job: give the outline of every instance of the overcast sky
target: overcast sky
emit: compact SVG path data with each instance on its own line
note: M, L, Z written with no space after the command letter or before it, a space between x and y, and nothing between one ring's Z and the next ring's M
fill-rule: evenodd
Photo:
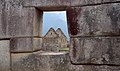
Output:
M67 23L66 15L66 11L58 11L60 12L56 11L51 11L53 12L44 12L43 17L43 26L42 35L43 37L52 26L56 31L58 28L62 28L61 29L68 38L69 38L68 34Z

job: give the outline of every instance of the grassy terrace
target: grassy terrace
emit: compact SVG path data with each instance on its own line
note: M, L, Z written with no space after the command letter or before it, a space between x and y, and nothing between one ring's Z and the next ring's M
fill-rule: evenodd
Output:
M59 51L69 51L69 48L67 47L63 48L60 48Z

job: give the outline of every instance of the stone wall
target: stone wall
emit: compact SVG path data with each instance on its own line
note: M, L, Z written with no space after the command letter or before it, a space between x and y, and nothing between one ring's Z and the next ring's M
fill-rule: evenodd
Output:
M68 18L70 33L72 38L71 39L71 58L73 62L73 63L78 64L99 64L116 65L120 65L119 61L120 57L119 53L120 49L119 50L120 44L119 38L120 34L120 4L118 3L111 3L109 4L104 4L91 6L79 7L74 7L68 8L67 15L68 13ZM75 25L74 27L72 26ZM74 16L75 15L77 16ZM73 29L75 30L72 30Z
M59 43L59 38L58 37L54 38L51 37L51 38L44 37L43 39L42 46L42 50L52 52L59 52L59 46L60 48Z
M68 39L67 38L63 32L59 27L56 31L57 35L58 33L59 38L59 42L60 48L64 48L67 47L68 43Z
M120 53L119 55L120 49L120 0L0 0L0 71L53 71L66 71L68 70L75 71L120 71ZM45 53L44 55L46 56L41 56L43 54L37 52L42 50L41 38L42 25L42 21L43 11L61 11L65 10L67 11L68 25L69 34L71 39L70 44L70 59L71 63L73 63L72 67L68 68L63 64L68 61L60 61L65 59L64 55L59 57L58 56L52 57L47 56L47 58ZM59 66L59 64L63 65L65 68ZM43 66L40 65L46 65L48 69ZM45 60L44 59L50 59L48 60L43 61ZM49 63L48 67L47 65Z
M59 41L58 39L59 44L59 48L66 48L68 44L68 40L67 39L63 37L59 37Z
M70 41L70 58L72 63L76 65L82 65L83 71L119 71L120 65L119 60L120 60L119 56L120 57L119 53L120 49L120 40L119 42L120 34L120 3L119 1L109 2L104 2L104 0L103 1L102 3L97 3L87 4L82 6L78 6L72 7L67 8L67 13L68 23L69 33L71 38Z
M10 71L10 51L9 53L10 49L10 45L9 47L10 44L9 40L0 40L0 71Z

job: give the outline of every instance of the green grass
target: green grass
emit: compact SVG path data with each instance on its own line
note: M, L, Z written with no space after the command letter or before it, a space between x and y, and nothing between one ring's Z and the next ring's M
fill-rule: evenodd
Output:
M67 48L61 48L58 50L63 51L69 51L69 48L65 47Z

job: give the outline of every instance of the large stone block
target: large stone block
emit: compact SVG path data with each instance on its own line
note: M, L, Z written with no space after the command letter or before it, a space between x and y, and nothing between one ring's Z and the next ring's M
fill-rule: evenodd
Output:
M69 5L74 6L81 6L94 4L102 3L102 0L71 0L71 4ZM68 5L68 7L69 7L69 6Z
M120 0L103 0L103 3L110 2L119 2Z
M34 57L32 54L33 53L20 53L16 54L11 54L11 67L12 71L34 71L35 66L35 62Z
M61 10L65 9L66 6L70 6L71 1L69 0L63 0L65 1L61 0L25 0L24 5L25 6L29 6L27 7L32 6L37 7L41 9L42 10Z
M39 7L44 10L63 10L67 7L74 6L79 6L83 5L92 4L102 3L102 0L73 0L75 1L71 0L63 0L65 1L61 0L25 0L24 5L25 6L32 6Z
M33 7L28 7L30 8L26 7L28 8L22 6L23 2L23 0L12 0L8 1L5 1L1 2L0 15L0 28L1 26L0 30L1 34L0 32L0 38L4 38L17 37L21 37L30 36L28 37L37 36L41 36L42 26L42 11L39 10Z
M9 44L10 46L9 40L0 40L0 71L10 71L10 47Z
M115 66L99 65L75 65L71 64L69 60L69 56L68 53L59 53L47 52L43 52L39 51L41 52L27 53L11 54L11 60L12 58L11 62L12 60L11 64L12 62L11 67L12 71L118 71L120 70L120 66Z
M79 38L71 38L70 51L70 56L73 63L78 64L100 64L115 65L120 65L120 52L119 54L120 50L120 37L81 37Z
M50 52L52 53L47 52L43 52L39 51L40 52L29 53L25 53L11 54L12 64L12 71L69 71L68 60L69 62L68 58L69 58L67 53L54 53Z
M70 6L88 6L98 4L98 5L106 3L116 3L120 1L120 0L71 0L71 2ZM68 5L68 7L69 7L69 6Z
M67 9L68 25L69 33L72 37L73 35L77 36L98 36L109 35L111 36L116 35L120 35L120 16L119 18L120 14L120 4L118 3L114 3L116 4L106 4L94 6L78 7L71 7Z
M63 0L65 1L61 0L25 0L24 2L24 6L29 6L27 7L31 6L38 7L42 9L43 10L64 10L67 8L65 7L76 6L81 6L88 5L101 4L105 3L109 2L107 3L111 2L115 2L113 3L117 2L116 3L120 1L120 0Z
M69 67L68 62L69 64L69 58L68 53L64 52L55 53L53 52L36 52L34 53L36 64L36 69L35 67L36 71L69 71Z
M33 41L34 41L33 44L33 51L40 50L42 49L42 43L43 45L42 38L34 38Z
M20 29L23 35L24 34L26 34L26 36L41 36L42 28L42 18L43 12L42 11L37 9L38 8L30 7L24 7L22 10L22 15L21 20L22 18L22 24L20 25L22 25ZM24 32L25 33L23 33L23 32Z
M36 50L40 50L42 46L42 38L12 38L10 42L11 44L10 43L11 51L12 52L31 52Z
M120 66L113 66L101 65L102 66L98 65L72 65L70 69L72 69L69 71L120 71Z
M8 27L8 22L10 19L9 18L10 10L10 6L8 2L1 0L0 3L0 37L5 37L7 33L8 29L7 31Z
M1 14L0 18L1 16L0 22L1 20L0 25L1 28L0 29L1 34L0 32L0 38L9 38L11 36L15 36L17 33L19 36L19 32L20 28L17 26L20 26L21 21L20 23L21 20L20 17L22 6L21 5L21 1L23 0L21 0L18 5L18 2L19 0L14 1L14 4L13 1L14 0L8 0L10 1L5 0L0 3L2 3L1 6L2 6L1 9Z

